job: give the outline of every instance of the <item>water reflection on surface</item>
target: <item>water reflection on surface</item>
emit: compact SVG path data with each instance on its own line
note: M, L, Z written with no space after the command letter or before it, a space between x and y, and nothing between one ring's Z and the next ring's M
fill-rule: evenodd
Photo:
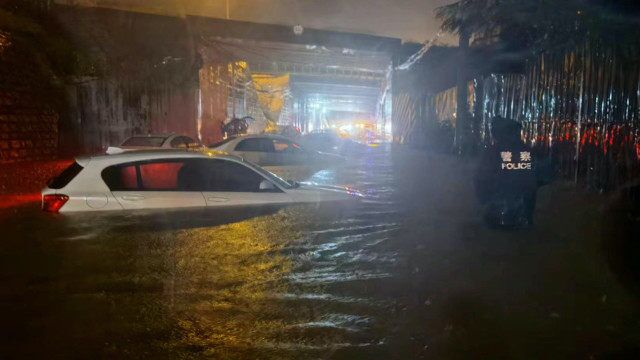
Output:
M0 244L0 313L4 314L0 345L12 357L104 357L293 359L322 358L350 359L463 358L472 353L484 358L545 356L584 357L626 347L640 331L640 325L627 319L637 318L637 305L611 277L597 252L597 204L566 189L542 192L537 227L533 231L510 233L486 229L478 217L464 166L450 159L379 147L357 155L348 166L316 173L312 182L348 185L366 193L366 199L354 204L152 213L97 214L73 216L49 216L29 207L0 213L5 236Z

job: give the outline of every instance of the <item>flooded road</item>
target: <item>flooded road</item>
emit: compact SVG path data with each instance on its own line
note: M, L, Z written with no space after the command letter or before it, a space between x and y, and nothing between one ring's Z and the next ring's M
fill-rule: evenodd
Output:
M318 183L348 185L364 192L368 197L358 204L208 211L62 216L40 213L35 206L5 210L0 216L3 236L0 242L0 311L2 318L0 358L200 358L231 359L408 359L431 358L584 358L631 354L640 346L640 305L612 275L600 251L602 198L585 194L559 184L541 190L535 229L512 232L487 229L481 221L470 182L471 165L451 158L401 149L375 148L356 155L346 166L317 173L312 180Z

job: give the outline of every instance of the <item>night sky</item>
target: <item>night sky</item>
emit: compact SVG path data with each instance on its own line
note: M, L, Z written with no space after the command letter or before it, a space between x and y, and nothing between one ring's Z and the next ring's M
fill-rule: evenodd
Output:
M406 41L422 42L433 37L439 28L439 23L434 17L434 9L441 5L453 2L455 0L229 0L231 19L268 23L292 25L298 24L312 28L358 32L402 38ZM184 14L225 17L225 0L55 0L60 3L71 3L109 7L163 14ZM445 37L442 42L451 42L451 37Z

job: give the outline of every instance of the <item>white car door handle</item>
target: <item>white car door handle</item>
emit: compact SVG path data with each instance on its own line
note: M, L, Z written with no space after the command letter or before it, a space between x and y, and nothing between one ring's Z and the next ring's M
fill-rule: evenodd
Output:
M120 197L123 199L121 200L130 201L140 201L145 199L145 197L141 195L127 195Z
M228 202L229 200L228 198L218 197L208 197L207 200L211 202Z

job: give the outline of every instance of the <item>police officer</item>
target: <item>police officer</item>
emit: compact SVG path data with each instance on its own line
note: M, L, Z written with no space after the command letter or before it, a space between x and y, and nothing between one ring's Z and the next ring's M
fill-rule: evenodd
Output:
M485 221L494 226L505 227L524 227L532 225L538 186L535 171L535 164L531 148L521 140L521 125L517 122L499 117L495 117L492 122L492 130L493 144L484 151L479 162L475 178L476 191L483 210Z

